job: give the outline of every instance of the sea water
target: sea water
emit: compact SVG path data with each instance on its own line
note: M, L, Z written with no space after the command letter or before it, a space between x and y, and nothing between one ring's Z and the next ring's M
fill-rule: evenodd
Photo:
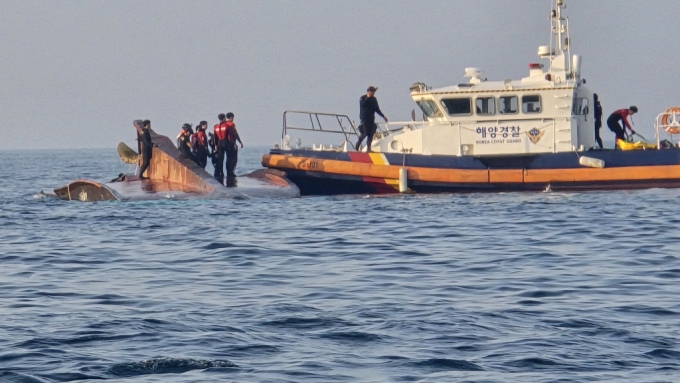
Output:
M259 199L81 203L60 201L38 194L79 178L107 181L133 169L119 161L114 150L73 151L0 151L0 382L311 382L680 382L680 205L680 189L574 193L527 193L309 197L294 199ZM259 157L267 148L245 148L237 172L244 173L259 168Z

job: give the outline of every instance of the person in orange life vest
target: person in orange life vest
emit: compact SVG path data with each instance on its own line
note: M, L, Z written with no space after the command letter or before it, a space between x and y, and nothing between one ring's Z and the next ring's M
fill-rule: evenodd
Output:
M620 140L625 141L625 129L626 127L630 130L633 135L637 132L633 129L627 119L628 116L631 116L638 112L638 108L636 106L632 106L627 109L621 109L614 112L608 117L607 124L610 130L616 134L616 140ZM624 123L621 126L620 122ZM617 146L615 144L615 149Z
M224 173L224 162L226 150L226 140L227 136L226 119L225 114L222 113L218 115L219 123L214 126L214 136L213 134L215 148L214 157L214 161L213 161L215 169L214 174L214 178L223 183Z
M226 161L227 177L235 177L235 168L237 164L238 158L238 148L236 144L237 140L240 144L241 148L243 148L243 144L241 140L235 125L233 121L234 119L234 114L230 112L226 115L227 122L226 120L227 132Z
M195 135L195 141L193 149L199 165L200 166L205 169L207 163L207 159L209 155L209 151L208 140L205 132L207 127L207 121L201 121L197 127Z

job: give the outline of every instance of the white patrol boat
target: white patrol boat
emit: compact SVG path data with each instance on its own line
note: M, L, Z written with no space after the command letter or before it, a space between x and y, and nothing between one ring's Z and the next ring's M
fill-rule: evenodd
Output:
M564 0L556 0L551 13L551 44L538 47L538 55L545 63L530 63L528 76L519 80L487 81L480 68L465 69L466 83L440 88L432 88L420 82L410 86L411 96L423 112L424 121L412 121L380 124L371 147L355 152L352 143L358 134L354 123L345 115L311 112L285 111L281 145L262 157L263 166L284 171L299 187L303 195L348 193L370 193L471 191L619 189L680 186L680 150L674 145L661 145L661 128L671 135L679 132L680 108L673 108L657 117L657 150L591 150L596 144L595 136L593 95L581 73L581 57L571 53L568 20L563 17ZM343 134L344 142L337 146L315 145L305 149L298 139L292 148L293 134L301 131ZM293 115L308 117L310 125L302 127L288 123ZM330 118L338 124L332 130L322 126L321 118ZM651 149L650 145L627 145L626 149Z

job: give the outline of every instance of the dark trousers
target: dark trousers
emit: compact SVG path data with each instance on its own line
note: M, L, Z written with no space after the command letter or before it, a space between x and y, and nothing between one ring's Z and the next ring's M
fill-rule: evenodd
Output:
M188 159L198 164L198 160L191 151L187 149L187 150L180 151L179 157L180 155L180 157Z
M218 181L223 182L224 174L224 165L225 167L224 161L226 157L226 153L228 142L226 141L218 141L217 149L214 153L214 163L215 169L214 176Z
M238 160L238 149L236 145L230 143L227 148L226 153L226 163L227 177L235 177L235 168L237 164Z
M195 154L197 161L198 165L205 169L205 168L207 164L208 153L208 149L203 147L199 145L197 149L196 150Z
M595 137L596 141L601 149L603 148L603 144L602 140L600 136L601 121L598 123L595 124Z
M144 172L148 169L152 155L150 152L143 152L142 155L142 163L140 168L139 175L140 178L144 177Z
M625 131L617 119L608 118L607 122L608 128L613 132L614 132L616 136L616 140L620 139L624 141L626 140L625 135Z
M360 150L361 144L366 137L367 141L367 151L371 151L372 141L377 129L377 124L376 126L374 119L369 121L361 121L361 125L359 126L360 134L358 141L355 146L356 151Z

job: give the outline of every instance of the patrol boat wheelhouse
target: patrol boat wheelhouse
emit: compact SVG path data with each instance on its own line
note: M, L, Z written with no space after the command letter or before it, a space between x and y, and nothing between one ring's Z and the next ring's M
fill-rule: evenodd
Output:
M347 116L323 113L290 111L285 112L281 146L262 157L263 166L284 171L304 194L368 193L467 191L534 190L672 187L680 187L680 151L676 147L671 149L639 151L589 150L595 146L593 95L581 75L581 56L571 54L568 21L561 15L565 6L563 0L557 0L551 14L551 40L549 45L539 47L537 55L548 63L530 63L528 76L519 80L487 81L479 68L468 68L464 71L469 82L442 88L432 88L420 82L410 87L411 96L423 112L425 121L414 121L380 124L369 153L354 151L351 139L358 134L355 125ZM344 135L344 142L336 147L322 145L303 148L299 139L295 148L291 147L291 133L304 130ZM305 128L288 124L289 118L296 113L308 116L311 125ZM333 117L340 129L323 129L319 116Z

